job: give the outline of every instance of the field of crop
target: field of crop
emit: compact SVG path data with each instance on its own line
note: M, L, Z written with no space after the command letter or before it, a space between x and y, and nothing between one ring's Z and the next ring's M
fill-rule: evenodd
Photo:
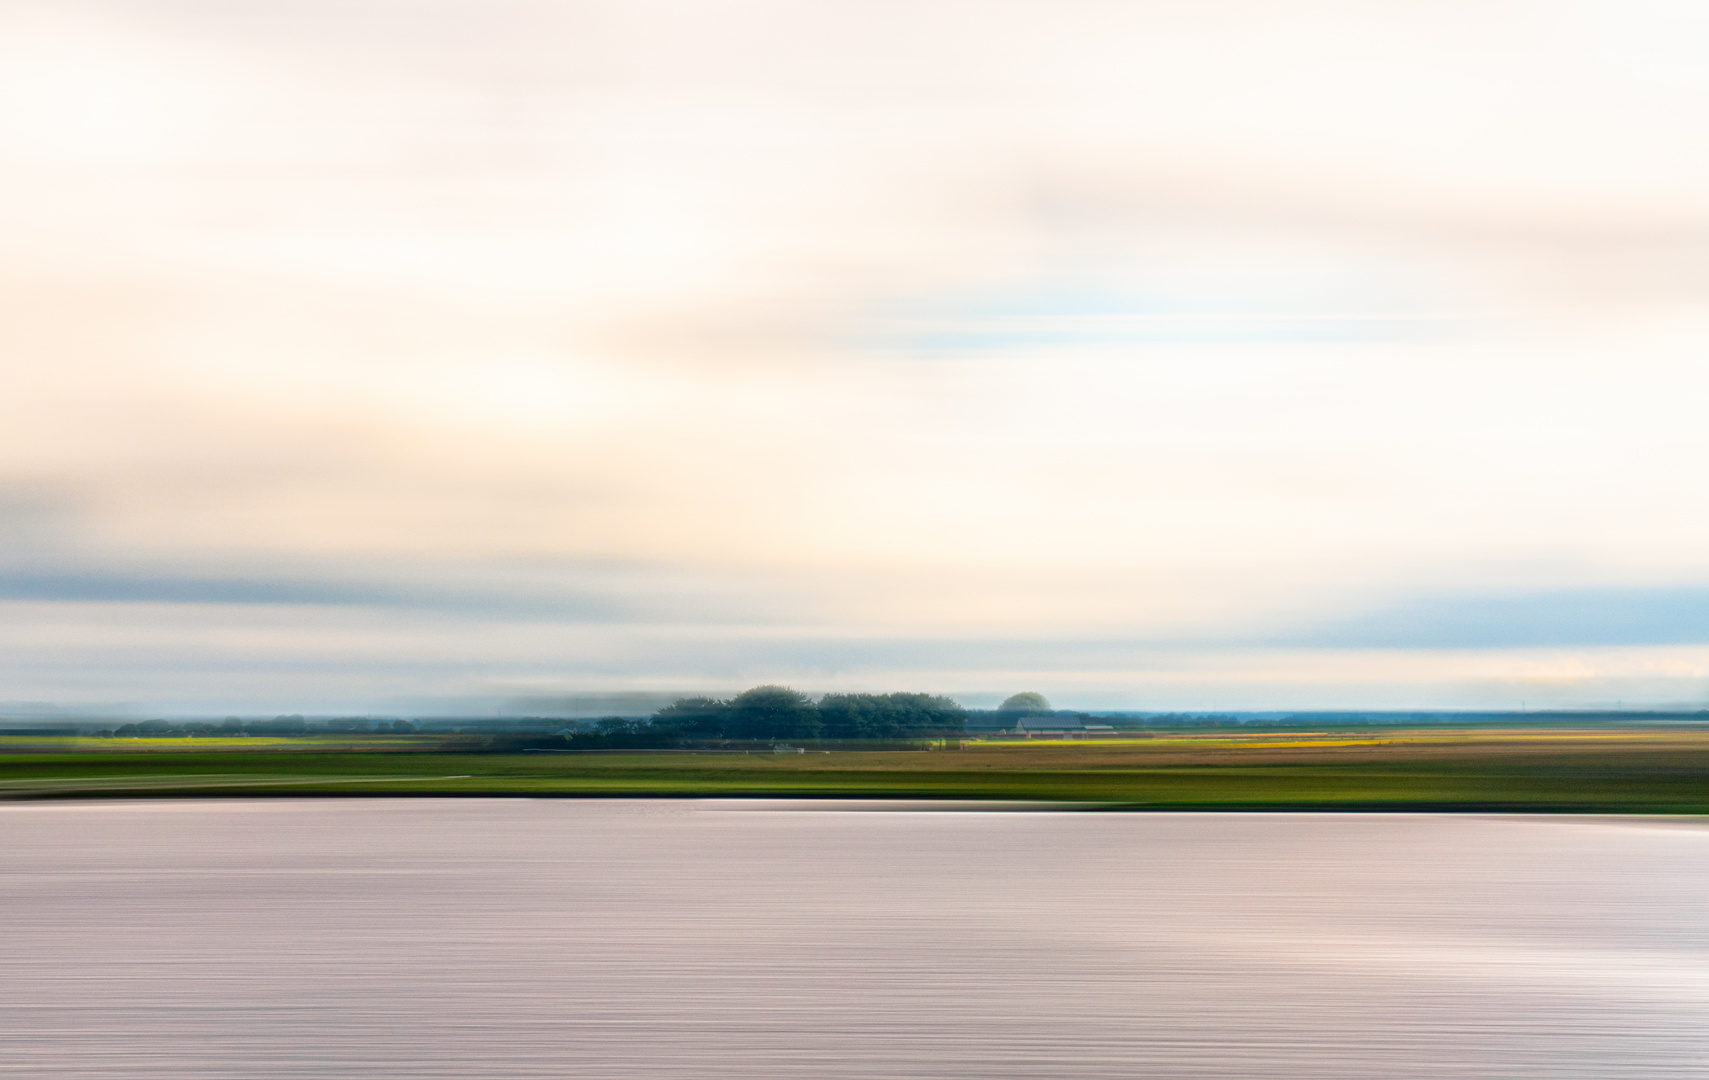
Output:
M1709 813L1709 732L1686 728L1643 730L1451 730L1430 729L1305 733L1192 732L1158 738L1064 743L970 742L961 750L781 754L690 752L579 753L467 751L428 737L376 739L68 739L0 744L0 798L439 796L852 797L1069 801L1116 808L1282 810L1318 809L1674 813Z

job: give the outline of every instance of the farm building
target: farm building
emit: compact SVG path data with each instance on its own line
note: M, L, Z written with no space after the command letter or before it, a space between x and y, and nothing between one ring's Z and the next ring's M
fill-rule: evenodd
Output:
M1019 736L1030 737L1078 738L1115 735L1115 728L1094 718L1071 714L1063 715L1025 717L1017 720L1012 733Z

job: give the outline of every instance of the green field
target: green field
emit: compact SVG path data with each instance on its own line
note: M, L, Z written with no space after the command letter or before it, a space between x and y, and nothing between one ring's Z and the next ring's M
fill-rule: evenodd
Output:
M1156 738L1066 743L969 742L959 750L809 753L548 753L455 749L435 738L0 740L0 799L289 796L848 797L1064 801L1133 809L1333 810L1460 810L1695 814L1709 812L1709 732L1685 728L1642 730L1429 729L1273 734L1195 732Z

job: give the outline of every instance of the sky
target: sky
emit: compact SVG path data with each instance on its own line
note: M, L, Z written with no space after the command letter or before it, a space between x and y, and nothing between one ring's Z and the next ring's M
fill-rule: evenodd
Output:
M1709 13L1692 3L817 0L813 3L488 0L0 0L0 703L4 712L488 713L622 694L722 693L770 681L808 690L928 690L980 707L1034 689L1060 706L1152 710L1709 705L1709 140Z

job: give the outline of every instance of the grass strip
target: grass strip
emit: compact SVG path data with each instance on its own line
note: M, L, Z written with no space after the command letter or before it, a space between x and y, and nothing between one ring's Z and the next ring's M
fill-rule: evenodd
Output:
M185 746L183 739L168 753L105 739L97 749L0 755L0 799L222 796L504 795L539 797L770 797L932 799L1069 802L1158 810L1480 810L1484 811L1709 814L1709 732L1670 730L1650 732L1586 733L1386 731L1381 739L1349 739L1345 733L1269 741L1230 737L1063 744L976 744L965 752L850 751L825 754L641 754L452 753L396 739L381 750L277 743L265 749Z

